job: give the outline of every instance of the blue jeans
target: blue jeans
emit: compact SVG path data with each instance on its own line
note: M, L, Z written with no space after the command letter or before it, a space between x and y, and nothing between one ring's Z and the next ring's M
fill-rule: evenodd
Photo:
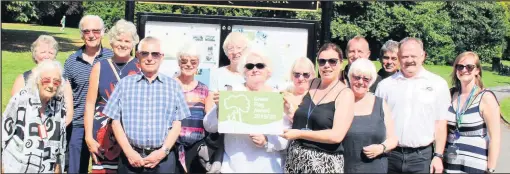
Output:
M72 130L70 140L68 144L69 144L69 166L68 173L88 173L88 169L89 163L90 153L87 146L85 141L84 140L84 128L72 128Z
M432 158L433 150L433 146L429 146L424 148L409 148L403 149L398 147L393 150L389 153L388 160L388 173L392 174L397 173L430 173L430 166Z

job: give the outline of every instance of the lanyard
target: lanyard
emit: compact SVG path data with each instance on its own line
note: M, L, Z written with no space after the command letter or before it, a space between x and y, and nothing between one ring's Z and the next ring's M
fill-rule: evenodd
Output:
M336 82L334 86L330 88L328 92L323 96L313 108L311 106L313 102L313 99L317 91L317 89L314 93L310 100L311 100L309 104L307 116L307 120L305 129L308 129L308 124L311 114L315 108L319 105L320 105L320 103L325 97L326 96L330 93L333 88L337 85L339 81ZM319 85L320 87L320 82Z
M470 101L476 90L477 86L474 86L465 102L464 101L464 105L461 110L460 103L460 91L459 91L457 99L458 103L457 105L456 116L456 129L458 130L462 122L462 117L469 106Z

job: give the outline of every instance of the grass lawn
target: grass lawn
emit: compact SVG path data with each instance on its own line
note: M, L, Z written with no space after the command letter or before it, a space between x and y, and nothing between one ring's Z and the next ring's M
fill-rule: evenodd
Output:
M505 120L508 120L506 121L510 122L510 98L505 98L507 99L503 99L500 103L500 109Z
M31 43L36 40L39 35L44 34L51 35L59 42L60 50L56 59L63 63L69 56L83 44L83 41L81 40L79 30L75 28L66 28L64 32L60 31L60 27L54 26L43 26L27 24L20 24L2 23L2 86L2 113L5 108L10 98L10 91L14 81L17 76L27 70L32 69L35 65L31 57L30 47ZM483 79L486 86L491 87L507 85L510 85L510 78L507 76L500 76L493 72L487 71L491 66L488 64L484 66L484 69ZM441 66L427 65L426 68L431 71L441 76L449 82L452 67L448 66ZM102 40L103 46L109 48L111 47L106 36ZM376 61L373 62L379 70L380 67L380 63Z

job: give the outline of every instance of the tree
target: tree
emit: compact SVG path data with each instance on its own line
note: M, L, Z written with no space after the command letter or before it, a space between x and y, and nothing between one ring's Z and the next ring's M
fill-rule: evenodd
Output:
M34 2L30 1L10 1L6 2L2 2L2 21L15 22L21 22L25 23L38 18L36 11L36 7L34 6Z

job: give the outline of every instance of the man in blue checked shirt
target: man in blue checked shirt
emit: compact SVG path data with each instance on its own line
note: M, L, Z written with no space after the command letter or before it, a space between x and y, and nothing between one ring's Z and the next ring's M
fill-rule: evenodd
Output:
M105 107L103 113L113 119L112 126L114 134L123 151L118 168L118 173L140 173L144 172L157 173L172 173L176 172L176 157L173 148L181 130L181 120L191 115L186 103L183 92L178 82L171 78L158 72L163 56L161 52L161 45L159 40L153 37L146 37L139 42L137 54L141 67L141 73L125 77L119 81L109 101Z

